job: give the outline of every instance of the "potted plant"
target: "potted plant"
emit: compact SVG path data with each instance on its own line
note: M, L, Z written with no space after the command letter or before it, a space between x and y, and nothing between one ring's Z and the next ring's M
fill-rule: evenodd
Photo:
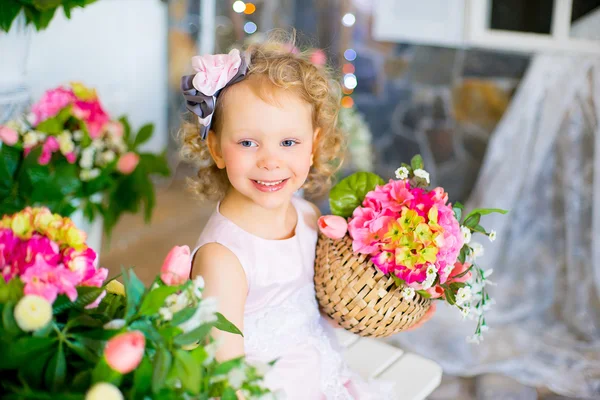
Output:
M109 235L123 213L143 210L146 221L150 220L155 201L154 185L150 177L154 174L167 176L169 172L165 154L158 155L142 152L139 147L152 137L153 125L145 125L137 133L133 132L126 118L112 120L104 110L95 91L77 82L47 91L38 102L33 105L29 113L0 126L0 141L4 144L0 148L0 214L11 214L27 206L46 206L53 212L67 217L78 211L90 223L102 221L105 233ZM100 249L98 239L91 245L96 251ZM82 225L85 221L81 220L77 223L87 231Z

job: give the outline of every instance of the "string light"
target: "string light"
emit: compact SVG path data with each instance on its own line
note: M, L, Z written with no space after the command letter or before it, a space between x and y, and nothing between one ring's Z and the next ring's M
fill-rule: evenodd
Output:
M342 24L347 27L349 27L353 26L356 20L355 16L351 13L346 13L342 18Z
M244 31L248 34L252 34L256 32L257 30L257 25L253 22L249 21L245 23L244 27Z
M234 11L237 13L242 13L244 12L246 8L246 4L242 1L238 0L234 2L232 6Z
M245 6L244 13L249 15L254 13L256 10L256 6L252 3L246 3Z
M356 51L352 49L346 49L344 53L344 58L349 61L353 61L356 59L357 55Z

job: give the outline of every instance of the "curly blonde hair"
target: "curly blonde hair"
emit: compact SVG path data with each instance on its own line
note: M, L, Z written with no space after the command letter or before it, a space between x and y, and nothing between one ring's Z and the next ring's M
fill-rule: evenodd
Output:
M246 79L260 79L274 88L291 91L312 106L313 128L321 128L314 147L314 160L306 182L303 187L309 197L317 198L325 194L331 185L335 173L342 164L345 145L344 134L336 127L340 103L340 86L331 77L331 72L325 68L317 67L309 61L309 51L301 52L294 51L293 40L286 42L272 38L264 43L251 45L245 50L249 61L249 67ZM188 180L189 188L202 200L219 200L223 198L230 186L225 169L219 169L210 155L206 141L201 141L199 124L195 115L188 113L179 133L182 145L180 154L184 160L196 163L199 167L196 178ZM223 89L216 104L211 129L219 134L223 121L223 103L231 86Z

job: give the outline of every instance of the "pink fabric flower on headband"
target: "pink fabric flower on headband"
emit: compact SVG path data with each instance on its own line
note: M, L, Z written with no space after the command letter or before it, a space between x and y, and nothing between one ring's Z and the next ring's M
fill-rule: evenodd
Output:
M233 49L227 54L196 56L192 57L192 67L197 72L193 80L193 86L201 93L208 96L213 96L219 90L226 86L229 81L237 74L242 60L238 49Z

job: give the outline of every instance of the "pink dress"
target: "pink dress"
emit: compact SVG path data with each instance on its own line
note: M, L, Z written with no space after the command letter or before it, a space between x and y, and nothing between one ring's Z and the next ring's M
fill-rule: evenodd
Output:
M301 198L294 196L292 202L298 214L298 221L293 238L281 240L269 240L258 237L242 229L221 214L218 205L201 234L194 252L204 244L215 242L225 246L236 255L245 272L249 288L244 313L244 346L248 363L259 362L265 363L278 359L275 365L265 376L265 383L271 390L284 392L288 400L318 400L391 399L391 384L377 381L366 382L350 370L343 361L333 330L321 316L318 307L313 283L315 250L317 237L315 212L309 203Z

